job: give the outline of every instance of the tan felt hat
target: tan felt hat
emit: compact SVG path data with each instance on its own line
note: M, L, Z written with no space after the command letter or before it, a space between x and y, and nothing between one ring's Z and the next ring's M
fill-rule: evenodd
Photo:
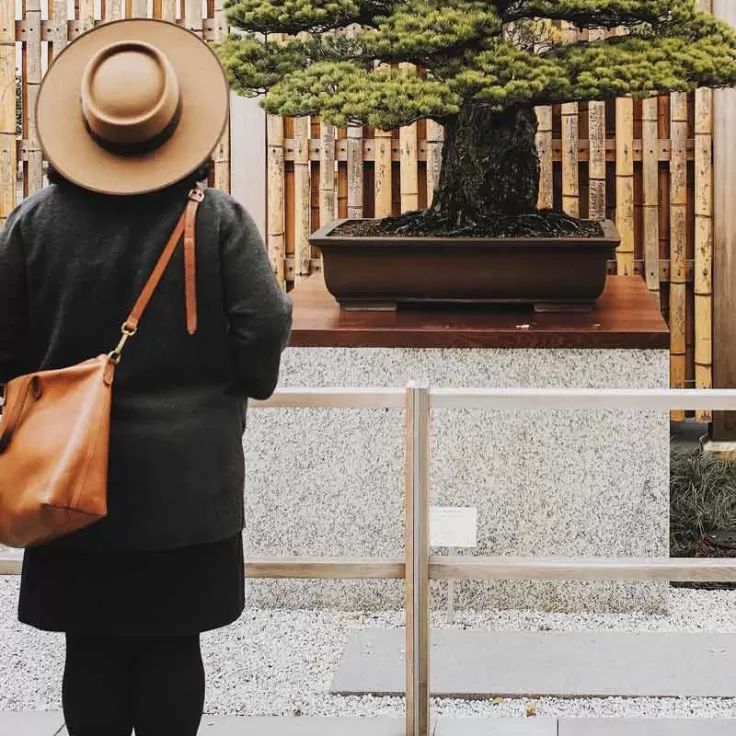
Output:
M55 59L42 81L36 108L37 132L46 157L59 173L72 182L92 191L121 195L153 192L179 181L197 169L215 149L223 133L228 118L229 90L224 70L212 49L195 34L174 24L158 20L136 19L106 23L80 36Z

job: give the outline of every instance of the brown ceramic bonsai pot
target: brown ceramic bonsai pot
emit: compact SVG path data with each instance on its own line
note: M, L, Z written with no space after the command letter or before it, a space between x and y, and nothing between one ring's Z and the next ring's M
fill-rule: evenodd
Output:
M608 262L621 240L613 222L604 221L602 237L558 238L483 238L348 236L334 232L346 220L337 220L316 232L309 241L322 251L325 282L328 290L344 309L395 309L402 304L530 304L538 311L584 311L592 309L605 286Z

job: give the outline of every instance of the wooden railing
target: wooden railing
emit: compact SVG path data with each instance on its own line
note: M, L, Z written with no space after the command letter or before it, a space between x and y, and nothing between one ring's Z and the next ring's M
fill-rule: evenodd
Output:
M429 533L429 442L431 410L482 409L488 411L516 410L539 411L559 409L572 410L656 411L665 414L673 410L736 411L736 390L500 389L430 389L427 384L412 383L405 389L283 389L267 402L252 402L255 410L287 408L383 409L404 410L406 451L405 478L406 538L404 559L278 557L246 559L244 573L247 578L404 579L406 584L406 736L429 736L430 599L429 580L523 580L736 582L736 559L544 558L430 556ZM22 562L13 556L0 557L0 575L19 574Z

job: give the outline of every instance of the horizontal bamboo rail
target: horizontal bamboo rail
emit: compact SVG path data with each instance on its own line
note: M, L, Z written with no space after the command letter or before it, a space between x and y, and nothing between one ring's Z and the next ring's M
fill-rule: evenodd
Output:
M551 410L657 411L666 412L674 409L692 411L700 409L721 410L733 410L736 406L736 390L725 389L715 390L690 390L646 389L636 390L614 389L432 389L430 393L430 404L432 409L524 410L528 411Z
M463 556L429 556L429 578L433 580L487 580L536 580L647 582L736 582L736 559L673 558L669 559L627 558L590 558L584 559ZM334 558L312 559L263 558L246 560L244 577L252 579L404 579L406 566L404 560Z
M540 559L531 558L467 556L455 557L432 555L429 559L429 578L433 580L536 580L647 582L736 582L736 559L673 558L669 559L625 558L609 559L605 558L571 559L556 558ZM403 559L293 558L276 557L247 559L244 566L244 576L249 579L351 579L400 580L405 578L406 564ZM20 575L22 560L12 556L0 557L0 576Z
M629 558L583 558L579 559L464 556L430 556L429 561L429 578L433 580L486 580L527 580L647 582L736 582L736 559L673 558L669 559ZM274 557L247 559L244 566L244 577L250 579L350 579L399 580L405 578L406 564L402 559L386 559ZM0 576L20 575L23 562L18 556L0 556Z
M351 138L339 138L335 140L335 160L347 162L352 141L359 143L362 151L362 161L373 163L376 159L376 148L380 139L380 145L389 145L392 162L399 164L401 160L401 144L399 138L370 138L362 136ZM660 162L670 162L672 157L672 140L659 138L654 149L655 159ZM437 142L420 139L417 145L417 162L424 162L436 155L431 146L438 146ZM288 163L296 161L298 141L292 137L285 137L283 141L284 153L284 161ZM311 138L308 143L308 160L315 164L320 162L322 143L319 138ZM577 161L587 163L591 160L591 142L587 140L578 140ZM603 152L606 162L616 162L616 139L608 138L602 144ZM641 139L634 139L632 143L633 162L643 162L645 153L645 142ZM551 141L551 159L553 163L561 163L563 159L563 144L558 138ZM695 140L691 137L685 141L685 151L689 161L695 158ZM355 130L359 133L360 129L350 128L349 132ZM385 151L378 154L383 157Z
M532 558L463 556L459 557L431 557L429 567L430 578L438 580L527 580L649 582L653 581L666 582L736 582L736 559L671 558L667 559L588 558L570 559L552 558L546 559Z

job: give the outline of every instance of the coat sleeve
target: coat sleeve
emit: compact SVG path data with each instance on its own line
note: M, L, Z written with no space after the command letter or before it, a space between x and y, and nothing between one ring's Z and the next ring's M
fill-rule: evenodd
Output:
M28 309L24 259L21 234L20 209L16 209L10 216L0 231L0 384L6 383L10 380L28 371Z
M235 391L247 397L262 400L271 396L277 385L282 352L287 344L292 324L292 301L280 288L271 267L262 238L254 222L245 210L233 200L229 200L229 210L222 230L221 254L223 286L226 312L229 324L229 345L232 364L235 372Z

